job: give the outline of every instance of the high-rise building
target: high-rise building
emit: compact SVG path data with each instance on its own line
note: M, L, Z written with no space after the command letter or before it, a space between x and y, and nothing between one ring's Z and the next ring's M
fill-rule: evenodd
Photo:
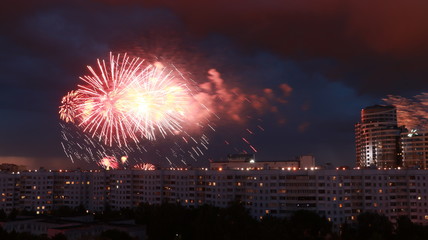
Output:
M409 130L411 131L405 131L401 133L401 139L400 143L402 156L402 161L403 167L412 168L417 168L428 169L428 131Z
M399 144L400 134L402 130L398 126L396 108L393 106L375 105L364 108L361 112L361 121L355 125L356 145L356 165L360 167L366 167L375 166L385 168L393 168L401 166L401 154Z

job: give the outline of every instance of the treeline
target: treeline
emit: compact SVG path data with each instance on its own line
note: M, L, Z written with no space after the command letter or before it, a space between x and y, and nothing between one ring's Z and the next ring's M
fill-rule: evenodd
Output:
M172 239L195 240L199 239L252 240L268 239L275 240L319 240L323 239L340 240L428 240L428 226L423 226L412 223L408 217L400 217L394 226L386 216L375 213L367 212L359 215L356 222L352 224L344 224L337 231L333 231L331 222L315 213L310 211L297 211L288 218L278 218L267 216L260 220L253 219L247 210L241 204L233 204L227 208L218 208L210 206L202 206L198 208L191 209L176 205L167 204L159 206L143 205L133 211L136 221L147 226L147 232L150 240Z
M278 218L267 216L260 220L252 218L247 210L241 204L235 203L226 208L219 208L206 205L195 208L188 208L173 204L151 205L145 204L133 209L125 209L121 211L113 211L107 206L106 210L95 214L96 220L103 222L125 219L135 219L136 223L146 226L148 240L239 240L267 239L278 240L319 240L323 239L340 240L424 240L428 239L428 226L423 226L412 223L406 216L398 219L396 224L392 224L387 217L374 213L363 213L358 216L356 222L351 224L343 224L339 230L333 231L331 222L313 212L301 210L297 211L288 218ZM82 214L84 208L71 209L64 206L51 213L57 216L70 216ZM112 240L123 240L132 239L125 233L108 233L93 239ZM30 238L5 238L0 234L0 239L32 239ZM65 239L65 236L58 236L59 239Z
M185 240L250 240L270 239L274 240L279 239L332 239L334 236L330 222L314 213L307 211L299 211L294 214L288 219L284 219L274 218L266 216L260 221L251 217L247 209L239 204L233 204L226 208L219 208L206 205L197 208L191 209L176 205L166 204L161 206L143 205L136 209L134 213L135 219L138 223L143 224L147 226L147 233L150 240L180 239Z

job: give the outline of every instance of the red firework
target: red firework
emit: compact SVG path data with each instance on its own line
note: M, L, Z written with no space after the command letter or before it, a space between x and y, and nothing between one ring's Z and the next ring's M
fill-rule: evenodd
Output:
M114 156L107 156L103 158L98 162L99 165L107 170L113 169L117 169L119 167L119 163L118 162Z
M133 166L134 169L145 170L154 170L156 169L154 165L149 163L139 163L141 164L137 164Z
M142 138L152 140L156 139L156 135L176 134L182 131L182 124L187 116L191 116L193 98L188 86L183 79L175 77L173 70L168 70L159 63L146 65L144 60L137 58L131 58L126 55L110 55L109 62L98 60L98 71L89 66L88 67L91 74L80 78L86 85L78 85L78 90L70 92L63 100L60 110L61 120L75 123L85 131L90 133L92 137L96 136L106 144L111 145L114 141L120 146L127 143L127 139L131 139L137 142Z

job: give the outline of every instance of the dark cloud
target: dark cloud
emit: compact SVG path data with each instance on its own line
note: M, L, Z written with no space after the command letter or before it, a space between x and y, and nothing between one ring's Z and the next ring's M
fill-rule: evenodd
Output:
M225 83L249 95L281 96L282 103L261 116L263 122L248 126L251 130L260 124L264 130L249 140L259 148L261 158L283 159L294 155L312 153L323 162L345 163L352 166L354 160L353 137L353 123L357 121L360 109L377 101L387 94L414 95L427 89L425 82L428 76L428 2L415 0L405 1L372 2L351 0L307 1L196 1L192 0L178 1L53 1L22 2L5 0L0 8L0 61L0 110L3 117L0 121L0 156L27 156L39 159L54 159L63 158L59 137L57 109L60 99L66 92L75 88L79 76L86 74L86 65L93 65L97 58L105 58L111 52L125 52L152 60L158 58L175 64L179 68L192 74L192 79L206 81L209 69L217 69Z
M261 49L277 53L287 57L306 60L316 58L335 60L335 64L321 66L317 65L308 65L309 69L322 72L357 88L360 93L385 94L406 90L412 92L421 87L428 76L428 13L428 2L423 0L402 1L398 0L373 2L356 0L300 1L231 1L222 0L209 2L190 0L181 1L144 1L144 6L155 7L167 7L180 17L191 32L199 36L206 36L212 34L221 34L227 36L240 45L243 50ZM115 5L134 4L140 1L102 1Z

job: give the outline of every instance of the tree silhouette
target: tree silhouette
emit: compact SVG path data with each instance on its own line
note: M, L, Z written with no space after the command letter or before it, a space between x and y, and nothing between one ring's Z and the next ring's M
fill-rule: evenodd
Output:
M357 218L357 239L366 240L380 240L384 239L387 240L392 239L393 228L392 224L386 216L371 212L361 213Z

